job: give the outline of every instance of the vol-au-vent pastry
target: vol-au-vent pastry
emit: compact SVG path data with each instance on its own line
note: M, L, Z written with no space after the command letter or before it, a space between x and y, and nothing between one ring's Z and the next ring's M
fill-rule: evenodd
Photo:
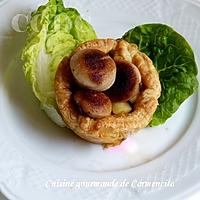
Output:
M63 119L68 127L85 140L95 143L99 143L108 146L113 146L119 144L131 134L142 128L148 126L158 105L158 101L161 91L161 86L158 73L149 57L143 53L140 52L135 44L131 44L123 40L105 39L96 39L82 44L76 48L74 52L70 56L63 59L58 68L55 79L55 91L57 104Z

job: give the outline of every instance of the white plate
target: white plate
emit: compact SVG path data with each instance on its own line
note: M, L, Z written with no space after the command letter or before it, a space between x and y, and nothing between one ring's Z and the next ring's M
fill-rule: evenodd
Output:
M72 199L114 199L118 200L125 199L158 199L162 196L163 200L174 197L180 198L199 187L200 169L200 138L199 134L200 126L199 122L200 114L200 108L199 93L195 94L184 103L175 115L162 126L142 129L136 136L129 137L121 146L110 149L103 150L101 146L88 143L82 140L66 129L60 128L53 124L40 109L38 103L24 77L22 70L22 64L19 60L20 51L24 43L25 34L14 31L11 26L12 18L18 14L27 14L46 1L32 0L23 2L19 0L9 1L0 1L0 17L1 21L0 26L0 131L0 190L11 199L22 199L26 200L43 199L53 200ZM76 7L82 15L86 19L92 24L100 37L120 38L124 33L134 26L142 23L155 22L167 23L186 37L193 47L197 62L200 63L200 21L200 3L196 0L139 0L106 0L102 1L94 0L68 0L65 5ZM119 181L126 179L130 184L142 181L171 181L175 187L142 187L138 184L133 187L115 188L88 188L84 187L79 190L73 188L63 187L51 188L51 181L111 181L115 179Z

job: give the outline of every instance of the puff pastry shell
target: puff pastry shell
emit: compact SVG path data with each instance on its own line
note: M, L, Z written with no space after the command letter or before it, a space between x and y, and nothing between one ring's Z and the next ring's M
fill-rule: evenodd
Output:
M95 143L100 143L106 146L113 146L119 144L129 136L127 135L147 126L151 120L154 113L158 105L158 101L161 91L161 87L158 74L152 62L148 56L140 52L135 44L131 44L123 40L105 39L98 39L81 44L75 51L91 48L100 50L106 53L111 53L114 60L118 60L122 59L135 64L140 71L144 88L140 93L134 105L133 111L129 113L117 115L112 115L99 119L94 119L80 113L73 100L73 93L71 89L72 77L69 64L70 58L65 57L58 67L55 79L55 91L57 104L64 120L68 127L75 133L85 140Z

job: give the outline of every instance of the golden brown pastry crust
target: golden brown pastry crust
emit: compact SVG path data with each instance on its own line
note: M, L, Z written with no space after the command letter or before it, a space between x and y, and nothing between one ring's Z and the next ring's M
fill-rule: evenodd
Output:
M146 127L150 122L158 104L158 99L161 92L161 87L158 74L151 60L144 54L139 51L136 45L130 44L124 40L102 39L98 39L81 44L75 51L88 48L98 49L106 53L112 52L114 60L125 60L131 62L137 66L141 74L143 84L145 89L141 92L134 105L133 112L125 114L113 115L99 119L94 119L84 115L81 115L73 101L73 97L71 89L72 80L72 76L70 72L69 59L71 58L65 58L60 64L57 71L55 79L55 88L56 98L59 109L66 124L71 129L82 138L94 143L100 143L106 145L115 145L120 144L123 140L127 138L129 133L133 133L142 128Z

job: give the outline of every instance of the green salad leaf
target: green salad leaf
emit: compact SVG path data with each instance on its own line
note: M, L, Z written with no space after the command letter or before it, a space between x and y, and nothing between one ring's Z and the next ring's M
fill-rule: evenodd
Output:
M150 121L150 126L156 126L162 124L175 113L181 104L191 95L197 90L198 86L197 73L198 73L193 51L187 41L178 33L170 27L166 25L162 24L145 24L136 27L127 32L123 37L128 42L137 44L140 51L148 55L152 60L159 74L160 79L162 88L161 98L160 96L159 101L159 105L155 113L151 122Z
M63 4L62 0L50 0L47 4L39 7L38 10L32 13L30 22L27 28L27 39L26 44L22 52L22 59L24 63L23 69L25 74L26 79L31 83L32 87L34 93L41 103L41 108L44 109L51 119L60 126L64 126L64 123L58 111L56 104L54 90L54 80L56 71L59 64L64 57L70 55L76 46L83 42L97 38L94 30L90 24L83 19L81 17L77 10L73 8L65 8Z

